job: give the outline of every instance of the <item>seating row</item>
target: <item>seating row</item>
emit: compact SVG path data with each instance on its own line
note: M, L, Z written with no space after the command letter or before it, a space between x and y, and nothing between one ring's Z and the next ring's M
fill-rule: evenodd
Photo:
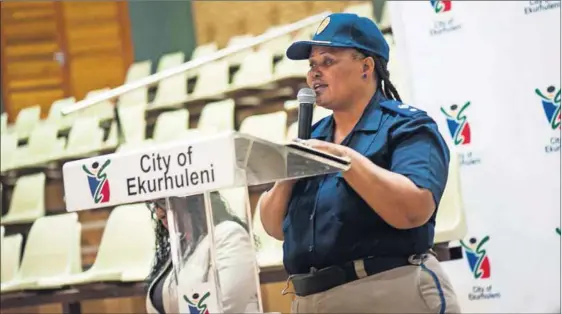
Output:
M2 236L1 293L22 290L56 289L64 286L106 281L119 281L123 282L142 281L148 276L154 255L155 235L150 213L142 203L116 207L109 216L94 263L88 270L82 272L82 265L80 245L82 228L77 213L71 213L41 217L36 220L31 227L20 264L20 253L22 245L22 235Z
M123 151L136 147L146 146L155 143L188 138L190 136L214 133L233 129L234 105L233 101L223 101L207 105L201 115L197 129L189 129L187 124L189 113L187 109L182 109L161 114L155 126L153 138L149 139L144 139L145 120L132 113L124 116L123 124L125 129L126 143L118 147L117 151ZM44 189L46 178L44 172L20 177L16 182L7 214L1 218L1 224L29 223L45 214L44 196ZM63 157L68 157L57 143L64 140L56 137L56 133L51 129L47 132L48 128L46 123L40 130L44 132L34 131L27 147L18 148L14 145L9 148L2 135L2 169L6 164L13 165L12 169L35 163L51 161ZM280 142L294 138L297 134L297 124L293 123L287 130L287 115L285 111L252 116L243 120L239 131L272 141ZM76 126L82 129L83 136L74 141L69 138L67 147L77 147L70 144L76 143L91 153L96 152L106 147L102 141L94 141L102 136L98 135L100 130L97 125L89 124L87 129L81 124ZM331 112L320 107L315 107L313 121L317 121ZM288 103L287 108L291 108L294 104ZM112 129L111 133L115 134L116 130ZM110 134L110 139L116 138ZM88 153L84 149L81 153ZM78 157L77 152L72 155Z
M81 249L80 245L82 228L77 213L70 213L39 217L32 224L22 257L20 262L23 236L19 234L4 236L5 230L2 225L1 243L2 257L0 282L2 293L25 290L47 290L98 282L125 282L142 281L147 278L153 261L155 250L155 238L154 225L150 212L143 203L117 206L111 212L106 224L94 263L89 269L82 271ZM282 265L282 251L274 252L270 249L279 247L264 233L259 220L254 220L253 226L259 239L258 260L262 266ZM220 191L230 208L231 212L246 221L246 192L243 187Z
M67 140L59 137L56 124L45 122L34 128L25 146L18 146L18 141L15 134L3 134L1 139L2 153L0 164L2 172L43 165L55 161L62 161L85 157L115 150L118 144L118 137L116 123L112 124L107 135L99 124L99 120L94 117L80 117L73 122ZM146 122L144 112L140 107L127 107L119 108L121 115L121 123L126 143L131 144L146 141L162 142L177 139L183 139L202 134L211 134L228 130L234 130L234 102L231 98L223 101L208 104L204 107L199 117L197 129L189 129L190 113L188 109L182 109L161 113L156 120L151 140L146 140ZM242 123L240 131L261 136L267 131L270 140L280 141L285 139L286 133L287 114L283 111L278 113L252 116L245 119ZM316 114L317 119L330 114L328 110L317 107ZM296 125L289 127L288 136L294 137L296 133ZM294 101L288 101L285 106L290 109L295 107Z

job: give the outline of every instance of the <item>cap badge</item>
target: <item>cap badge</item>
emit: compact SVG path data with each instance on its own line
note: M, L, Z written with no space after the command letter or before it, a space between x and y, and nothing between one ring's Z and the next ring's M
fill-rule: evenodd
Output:
M317 32L316 30L316 35L320 34L323 30L324 31L326 27L327 27L330 22L330 17L328 16L322 21L318 27Z

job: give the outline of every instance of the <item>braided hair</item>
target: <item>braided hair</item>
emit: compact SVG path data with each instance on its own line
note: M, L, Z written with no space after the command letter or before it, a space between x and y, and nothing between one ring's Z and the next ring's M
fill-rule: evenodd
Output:
M169 234L167 229L159 219L158 219L154 210L151 210L152 219L155 224L155 255L150 273L148 277L149 282L152 282L157 276L159 271L162 270L165 264L169 259L171 253L169 239Z
M379 56L369 54L360 50L354 52L353 59L364 59L368 57L373 58L375 65L375 73L377 81L377 85L382 91L385 97L389 99L393 99L401 102L402 101L399 94L397 90L390 80L390 74L387 67L388 65L387 61L383 58Z
M377 78L377 85L382 86L385 97L396 100L401 102L402 101L399 94L397 90L390 80L390 74L387 68L387 62L382 57L376 56L374 57L375 63L375 70Z

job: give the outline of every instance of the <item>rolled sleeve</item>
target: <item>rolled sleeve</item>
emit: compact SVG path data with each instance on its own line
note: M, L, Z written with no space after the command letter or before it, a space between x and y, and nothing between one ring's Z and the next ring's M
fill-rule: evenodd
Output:
M404 175L421 188L427 189L432 193L436 207L438 206L447 182L450 157L450 153L448 147L439 131L435 121L426 115L422 115L404 121L397 126L391 134L391 156L390 171Z

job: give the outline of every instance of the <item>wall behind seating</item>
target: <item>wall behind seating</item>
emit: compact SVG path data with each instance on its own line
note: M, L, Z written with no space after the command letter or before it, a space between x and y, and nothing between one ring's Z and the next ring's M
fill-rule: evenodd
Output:
M37 105L41 106L41 116L46 117L53 101L74 95L79 100L92 90L117 86L122 84L133 55L130 38L130 23L128 15L128 1L0 1L2 16L0 20L0 54L3 102L10 121L14 121L19 111L24 108Z
M383 8L386 4L387 0L373 0L372 2L376 21L380 21L382 17L383 9Z
M192 13L192 2L188 1L131 1L129 4L129 12L131 24L131 32L135 54L134 55L135 61L152 60L153 64L153 73L157 65L158 60L163 54L180 51L184 52L188 58L196 45Z
M197 1L193 2L195 32L199 44L203 44L216 41L220 47L224 47L232 36L247 34L258 35L262 33L272 26L291 23L326 10L337 12L342 11L345 7L354 3L360 3L366 1L251 1Z

